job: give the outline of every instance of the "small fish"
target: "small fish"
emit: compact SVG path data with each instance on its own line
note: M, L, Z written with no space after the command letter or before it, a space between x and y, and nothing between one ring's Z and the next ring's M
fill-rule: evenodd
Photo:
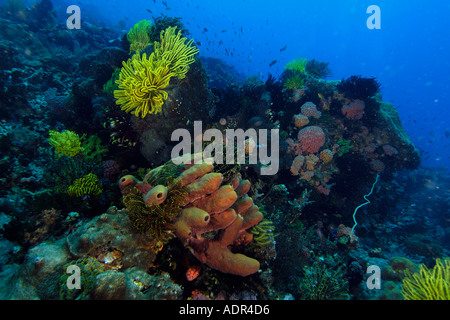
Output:
M197 41L196 44L200 46L203 44L199 41Z
M280 52L285 51L287 49L287 45L286 45L280 49Z
M146 9L146 11L152 14L152 11L150 9Z
M208 30L205 26L203 30L204 32L208 32Z
M271 67L277 63L278 61L277 60L273 60L269 65Z
M221 30L222 33L227 32L227 31L228 30L225 29Z
M167 7L167 2L166 1L162 1L162 4Z
M172 9L170 7L166 7L165 10L167 10L167 11Z

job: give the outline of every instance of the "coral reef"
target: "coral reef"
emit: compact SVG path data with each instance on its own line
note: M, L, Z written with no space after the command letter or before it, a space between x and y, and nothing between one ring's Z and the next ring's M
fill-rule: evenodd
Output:
M442 278L448 263L443 260L449 254L450 230L447 218L450 178L446 170L419 167L421 155L404 129L395 106L382 100L379 81L356 75L340 81L323 80L331 74L328 63L302 58L288 63L279 78L271 74L265 83L257 74L246 77L218 58L197 57L201 43L193 40L179 18L163 16L138 22L127 34L123 23L109 28L85 21L82 30L70 31L56 19L50 1L43 0L28 8L19 0L9 0L0 11L0 49L4 53L0 66L2 120L0 124L0 299L398 299L409 298L438 297L422 288L425 280L442 293ZM279 129L279 169L276 175L261 176L262 162L231 165L192 162L200 155L185 155L191 164L168 162L175 142L170 140L174 129L183 128L193 133L193 122L202 120L203 129L215 129L224 134L228 129L263 130ZM382 269L382 290L367 289L365 268L375 264ZM77 265L82 272L82 291L67 288L67 267ZM247 153L269 147L272 143L247 138L244 145ZM352 228L352 219L365 194L371 201L358 212L358 228Z

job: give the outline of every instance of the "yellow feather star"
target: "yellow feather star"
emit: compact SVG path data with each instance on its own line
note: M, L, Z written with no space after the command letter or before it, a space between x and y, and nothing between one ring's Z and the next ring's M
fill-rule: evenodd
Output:
M143 118L148 114L154 114L161 112L163 104L168 97L168 93L164 90L169 84L171 77L175 76L182 80L186 75L189 69L189 65L194 62L194 55L200 51L194 46L190 46L193 42L192 38L186 43L187 38L181 36L181 30L175 35L176 27L169 27L161 32L160 37L161 42L154 42L154 51L147 60L146 52L141 57L138 51L126 62L124 62L117 81L119 89L114 91L114 97L117 99L116 104L121 105L121 109Z
M422 264L419 272L411 275L408 271L403 281L402 294L406 300L450 300L450 259L445 259L443 264L440 259L436 259L436 265L431 271L424 265Z
M152 22L149 20L141 20L132 27L128 33L127 38L130 43L130 53L142 50L150 44L150 39L148 34L150 31Z
M49 133L49 137L48 141L50 145L54 147L57 152L59 158L63 154L68 156L73 157L80 153L83 149L81 145L81 141L79 136L75 132L68 130L62 132L58 132L50 129Z
M189 64L194 63L194 55L200 51L195 46L191 46L193 39L189 40L186 44L187 37L181 37L181 31L175 34L177 27L169 27L160 33L160 42L154 42L154 49L155 59L159 60L162 59L168 61L170 70L180 79L184 78L189 69Z
M167 92L163 90L169 85L170 78L175 75L169 68L167 61L163 60L155 61L153 53L147 60L146 52L141 56L137 52L133 57L126 62L123 62L123 67L120 73L119 78L116 82L120 89L114 91L114 95L117 100L116 104L121 105L121 109L143 118L148 114L155 114L161 111L164 103L168 96Z

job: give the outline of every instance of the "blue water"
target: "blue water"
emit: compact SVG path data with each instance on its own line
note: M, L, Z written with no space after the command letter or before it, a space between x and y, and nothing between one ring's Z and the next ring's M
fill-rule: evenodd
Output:
M450 44L447 20L450 4L445 1L399 1L378 0L374 1L346 0L335 1L329 0L316 1L286 0L272 1L252 0L202 1L168 0L166 5L159 1L69 1L53 0L59 19L66 19L65 10L70 3L80 5L84 21L112 26L124 18L127 30L140 20L163 14L180 17L193 38L201 43L200 56L221 58L245 75L260 75L264 80L269 73L278 77L287 62L299 57L329 62L334 75L329 79L342 79L352 75L375 76L382 85L383 100L393 103L399 111L404 127L416 146L422 153L424 166L450 168L450 129L448 125L450 98L449 94L450 66L448 55ZM368 29L366 22L370 15L366 11L370 5L377 5L381 12L381 29ZM278 60L273 66L268 66L273 60Z

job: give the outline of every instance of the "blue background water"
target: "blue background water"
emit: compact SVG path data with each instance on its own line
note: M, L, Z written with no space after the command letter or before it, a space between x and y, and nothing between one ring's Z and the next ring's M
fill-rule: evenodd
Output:
M427 166L444 166L450 169L450 129L448 125L450 98L449 94L450 66L449 58L450 47L448 22L449 2L443 1L399 0L395 1L383 0L317 0L313 1L291 0L266 1L260 0L167 0L165 6L160 0L130 1L117 0L99 1L77 1L53 0L60 22L65 22L67 5L76 4L81 7L82 21L108 26L115 25L124 18L126 24L125 32L136 22L163 14L180 17L194 39L201 42L200 55L221 58L246 75L259 74L264 80L269 72L278 77L287 62L299 57L329 62L334 75L329 79L342 79L352 75L375 76L382 85L381 92L385 101L392 102L398 109L404 126L416 146L423 152L423 164ZM381 30L369 30L365 24L370 15L366 13L367 7L374 4L381 8ZM269 64L275 60L279 61L270 68ZM286 50L279 50L287 45Z

